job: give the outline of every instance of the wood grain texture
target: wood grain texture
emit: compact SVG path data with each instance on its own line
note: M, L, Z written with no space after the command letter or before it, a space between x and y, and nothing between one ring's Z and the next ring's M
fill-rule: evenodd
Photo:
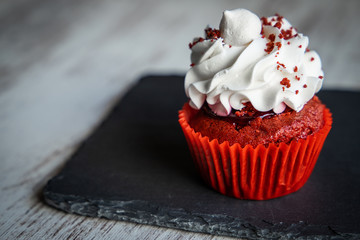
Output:
M66 238L81 239L226 239L206 235L129 223L87 218L63 213L47 206L41 201L40 192L46 181L58 171L84 138L99 124L111 107L140 76L149 73L185 73L189 65L189 52L187 45L194 36L202 35L203 28L208 24L217 26L223 10L241 7L249 9L261 16L268 16L277 12L285 16L302 32L309 36L311 48L316 49L322 58L325 74L324 88L360 89L358 65L360 58L358 43L360 32L358 28L360 1L250 1L168 1L160 0L150 1L128 0L124 1L68 0L5 0L0 2L0 189L0 239L62 239Z

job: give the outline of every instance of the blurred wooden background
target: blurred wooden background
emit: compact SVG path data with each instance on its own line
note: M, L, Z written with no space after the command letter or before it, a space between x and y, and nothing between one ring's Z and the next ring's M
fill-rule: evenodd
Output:
M188 44L193 37L201 36L206 25L217 27L224 9L247 8L260 16L269 16L278 13L286 17L299 31L310 37L310 48L316 50L321 56L325 73L324 88L360 90L359 68L360 54L359 41L360 37L359 22L360 1L355 0L341 1L313 0L301 1L273 1L257 0L235 1L171 1L157 0L151 1L129 0L120 1L110 0L99 1L93 0L1 0L0 5L0 197L0 239L51 239L75 238L84 239L101 238L114 239L213 239L213 236L143 225L82 217L63 213L47 206L40 200L40 192L47 180L54 176L82 140L89 135L117 100L142 76L148 74L185 74L190 65Z

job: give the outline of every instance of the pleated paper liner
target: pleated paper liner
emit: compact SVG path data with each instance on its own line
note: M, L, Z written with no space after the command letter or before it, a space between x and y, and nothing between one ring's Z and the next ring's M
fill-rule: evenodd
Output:
M228 141L219 144L217 139L210 141L208 137L202 135L191 128L188 122L196 112L187 102L179 113L179 121L191 152L194 161L203 179L213 188L222 194L242 199L263 200L270 199L286 195L298 190L303 186L309 177L314 167L325 140L331 128L332 122L332 118L329 109L324 109L324 118L325 122L324 127L314 134L310 135L305 139L294 141L288 144L282 143L277 145L272 143L267 146L259 145L255 148L250 145L242 147L237 143L230 146Z

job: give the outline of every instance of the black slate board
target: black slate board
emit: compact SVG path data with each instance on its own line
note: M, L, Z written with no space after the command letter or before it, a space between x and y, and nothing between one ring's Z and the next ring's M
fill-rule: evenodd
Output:
M264 201L256 201L240 200L224 196L206 186L195 171L186 143L177 120L177 112L186 100L183 88L183 76L150 76L142 79L117 105L109 116L68 161L62 172L49 181L43 192L45 200L50 205L68 212L82 215L149 224L206 233L255 239L276 239L282 236L292 239L309 237L319 239L325 238L338 239L360 239L360 160L359 155L360 113L356 107L360 100L360 92L328 91L322 90L318 95L333 113L334 123L311 177L302 189L285 197Z

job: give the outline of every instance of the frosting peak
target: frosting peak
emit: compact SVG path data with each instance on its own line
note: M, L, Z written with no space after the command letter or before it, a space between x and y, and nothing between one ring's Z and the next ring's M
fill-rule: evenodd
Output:
M247 44L259 36L261 31L262 25L260 19L256 15L249 11L244 9L237 9L230 11L224 11L221 21L219 26L221 35L225 43L235 46L239 46Z
M185 91L190 100L190 105L199 110L205 101L216 114L222 116L228 115L232 109L240 110L244 107L243 103L250 102L257 111L267 111L272 110L277 113L282 112L286 105L299 112L303 107L320 89L322 85L323 75L320 58L316 52L307 50L309 39L297 32L285 18L278 16L259 19L256 15L247 10L241 9L237 9L230 11L224 11L219 30L209 28L205 29L206 34L205 38L197 38L190 44L192 67L185 76Z

